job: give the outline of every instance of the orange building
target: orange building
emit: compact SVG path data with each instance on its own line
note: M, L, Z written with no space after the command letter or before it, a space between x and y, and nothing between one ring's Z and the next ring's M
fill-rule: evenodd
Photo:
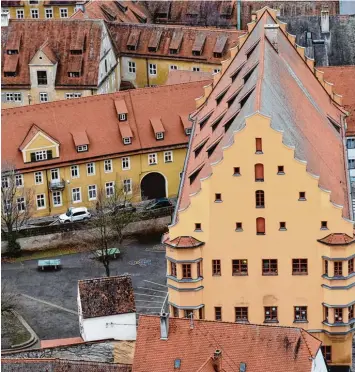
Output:
M341 97L333 92L333 87L314 66L314 61L305 56L304 49L295 44L295 37L286 32L286 24L276 21L276 11L266 8L258 12L256 20L248 25L248 34L240 39L239 50L232 51L232 58L224 62L221 73L214 75L214 82L205 89L205 96L198 101L199 107L193 115L194 128L181 183L177 208L168 236L165 236L170 309L174 316L275 325L297 326L305 329L323 342L323 350L328 363L337 366L351 365L351 347L353 334L355 294L355 251L349 179L347 171L345 141L346 113L341 104Z

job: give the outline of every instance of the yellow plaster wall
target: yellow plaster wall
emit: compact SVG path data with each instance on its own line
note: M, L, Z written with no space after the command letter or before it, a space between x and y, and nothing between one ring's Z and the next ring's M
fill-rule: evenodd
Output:
M39 19L46 19L45 16L45 9L52 8L53 10L53 19L64 19L60 17L60 8L67 8L68 10L68 17L69 17L74 14L75 8L75 6L71 5L59 5L43 6L43 1L39 1L39 5L29 5L27 1L24 1L22 6L17 7L13 6L8 8L10 12L10 18L12 19L16 19L16 9L20 9L24 10L24 19L32 19L31 16L31 9L38 9L39 11Z

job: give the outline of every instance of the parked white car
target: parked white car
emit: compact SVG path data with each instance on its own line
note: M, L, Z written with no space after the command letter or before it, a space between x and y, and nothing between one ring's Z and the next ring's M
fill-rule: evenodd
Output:
M67 212L64 214L60 214L59 219L60 223L76 222L77 221L87 220L91 218L91 214L90 213L86 207L81 207L77 208L69 208Z

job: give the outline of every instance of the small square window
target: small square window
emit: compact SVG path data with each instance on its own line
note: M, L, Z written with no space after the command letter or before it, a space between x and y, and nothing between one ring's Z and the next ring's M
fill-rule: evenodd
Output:
M306 199L306 192L299 192L299 200L301 201L305 201Z
M178 66L176 65L170 65L170 70L178 70Z
M279 230L282 231L286 231L287 230L286 226L286 222L280 222L280 226Z
M241 175L240 172L240 167L234 167L234 171L233 175L236 176L240 176Z
M192 128L187 128L185 129L185 133L188 137L191 133L192 131Z
M60 8L60 18L68 18L68 9L66 8Z
M222 321L222 308L220 307L215 307L215 320L218 321Z
M237 222L236 225L236 231L243 231L242 224L242 222Z
M197 72L201 71L200 70L200 67L193 67L192 71Z
M285 174L284 171L284 166L278 166L278 173L276 174L280 175L284 175Z
M222 202L222 197L221 193L216 193L215 196L215 202Z
M327 222L328 221L321 221L321 229L323 230L327 230L328 229Z
M40 102L48 102L48 93L40 93Z
M127 116L126 113L122 113L120 114L119 115L119 121L126 121L127 120Z
M131 137L124 137L123 140L124 145L126 145L131 144L132 140L131 142Z
M202 229L201 223L195 223L195 231L201 231Z
M157 140L161 140L164 139L164 133L163 132L160 132L156 133L156 138Z

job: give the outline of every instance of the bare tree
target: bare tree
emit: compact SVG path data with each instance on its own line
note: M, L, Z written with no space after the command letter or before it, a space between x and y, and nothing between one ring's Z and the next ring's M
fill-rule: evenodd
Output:
M119 186L115 185L111 188L98 190L96 201L94 205L96 212L90 223L92 228L90 230L93 237L93 241L94 245L89 250L94 257L101 261L105 269L106 276L110 277L110 258L109 251L111 247L111 243L115 240L118 244L118 248L122 244L123 238L123 231L125 227L136 219L135 209L132 204L132 200L136 197L138 189L133 189L131 184L127 185L119 181Z
M8 283L7 281L3 280L1 282L1 314L2 314L11 310L16 310L18 306L18 295L14 290Z
M20 254L21 247L17 241L19 231L28 221L32 216L34 208L33 204L34 198L33 199L34 193L32 188L27 188L24 186L23 175L19 174L13 165L8 163L2 164L1 201L1 231L6 234L8 243L8 251L10 254L15 256Z

